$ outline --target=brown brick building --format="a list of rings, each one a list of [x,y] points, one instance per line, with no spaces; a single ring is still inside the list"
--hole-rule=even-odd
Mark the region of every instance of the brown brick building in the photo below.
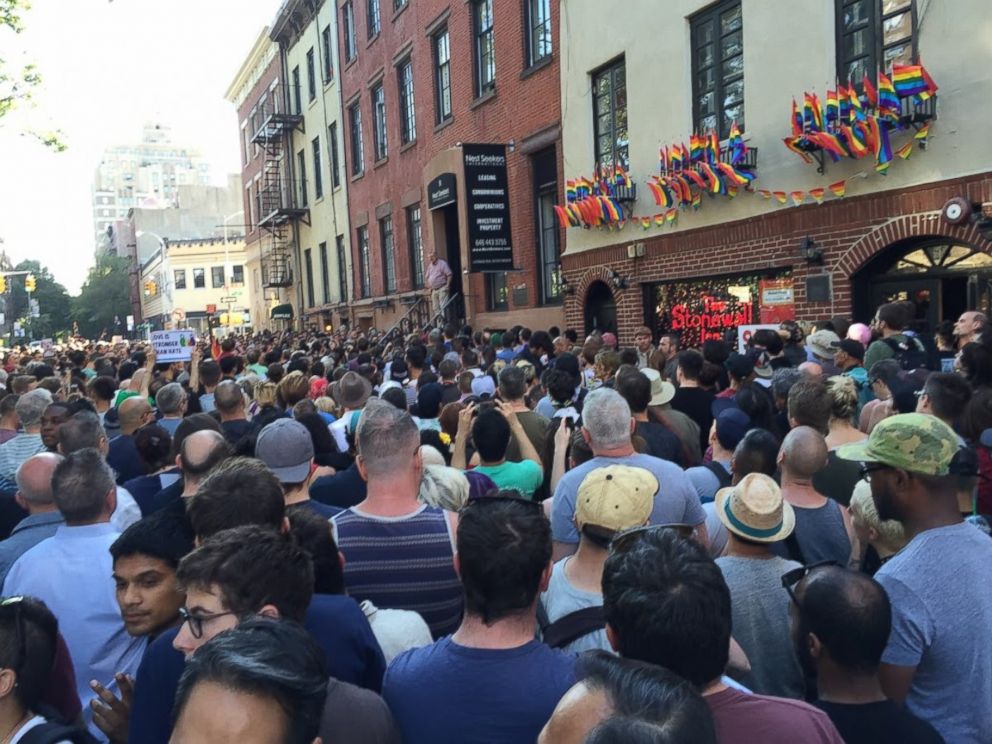
[[[347,179],[354,285],[353,320],[360,325],[387,328],[406,315],[423,321],[428,305],[423,281],[424,261],[432,249],[446,259],[456,273],[451,315],[478,326],[507,327],[520,321],[536,328],[562,322],[559,255],[561,235],[550,207],[560,199],[560,94],[557,1],[537,0],[513,3],[490,0],[452,3],[438,0],[337,0],[345,175]],[[513,272],[465,273],[469,266],[469,211],[461,144],[503,144],[506,148],[507,199]],[[445,198],[429,198],[429,184],[439,176],[448,188]]]

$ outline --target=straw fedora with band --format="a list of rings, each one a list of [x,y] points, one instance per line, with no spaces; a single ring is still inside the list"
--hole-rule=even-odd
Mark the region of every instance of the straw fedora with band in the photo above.
[[[715,497],[715,512],[726,528],[735,535],[754,542],[769,543],[783,540],[793,532],[795,525],[795,516],[792,506],[784,501],[778,484],[769,476],[757,472],[746,476],[735,486],[719,490]]]

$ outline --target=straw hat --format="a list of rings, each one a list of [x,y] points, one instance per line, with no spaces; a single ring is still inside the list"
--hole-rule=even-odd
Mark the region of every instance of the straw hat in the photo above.
[[[754,542],[771,543],[785,539],[793,532],[795,525],[795,516],[792,506],[784,501],[778,484],[769,476],[759,473],[753,473],[744,477],[736,486],[719,490],[715,498],[715,512],[726,528],[735,535]]]

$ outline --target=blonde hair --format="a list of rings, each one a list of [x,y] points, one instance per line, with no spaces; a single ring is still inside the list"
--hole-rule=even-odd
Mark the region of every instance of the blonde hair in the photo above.
[[[337,408],[335,401],[331,398],[326,396],[322,396],[315,399],[314,403],[318,411],[334,414]]]
[[[858,392],[854,382],[850,377],[839,375],[827,380],[827,391],[831,401],[831,414],[833,418],[852,421],[857,411],[858,403]]]
[[[275,383],[266,380],[258,383],[254,390],[254,399],[260,406],[275,405],[277,394],[277,387]]]
[[[849,510],[853,519],[866,529],[874,529],[879,536],[879,542],[885,547],[894,551],[900,550],[907,542],[902,523],[895,520],[880,520],[871,492],[871,488],[868,482],[861,480],[855,486],[849,506]]]
[[[470,485],[463,472],[455,468],[432,464],[424,466],[418,497],[420,502],[454,512],[458,512],[468,500]]]

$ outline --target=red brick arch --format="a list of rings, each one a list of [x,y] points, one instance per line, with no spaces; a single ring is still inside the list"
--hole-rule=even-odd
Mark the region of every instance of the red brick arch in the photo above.
[[[852,276],[872,258],[887,247],[902,240],[932,237],[949,239],[970,245],[977,249],[992,253],[992,243],[982,235],[974,224],[954,225],[948,224],[937,212],[899,216],[877,227],[858,240],[841,256],[836,265],[836,270],[845,276]]]
[[[602,282],[609,288],[613,295],[618,308],[621,300],[623,291],[613,285],[610,279],[610,270],[608,267],[598,266],[586,270],[582,275],[579,281],[577,294],[581,299],[581,307],[584,308],[586,304],[588,292],[592,284],[598,281]]]

